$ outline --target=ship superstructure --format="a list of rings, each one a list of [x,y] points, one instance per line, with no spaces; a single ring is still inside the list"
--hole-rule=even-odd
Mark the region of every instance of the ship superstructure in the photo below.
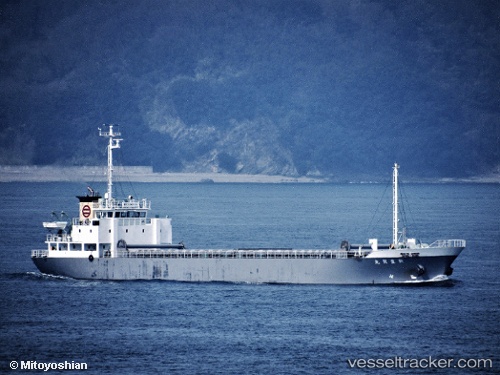
[[[113,182],[112,177],[113,171],[112,150],[120,147],[120,132],[115,131],[112,124],[107,131],[99,130],[100,136],[109,138],[108,147],[107,190],[103,197],[88,187],[88,195],[77,196],[79,203],[79,217],[73,218],[71,222],[60,221],[43,223],[48,229],[58,229],[56,233],[49,233],[46,238],[47,250],[43,255],[58,258],[84,258],[90,261],[99,258],[115,258],[121,256],[120,252],[126,238],[130,246],[145,244],[149,246],[170,246],[172,241],[172,227],[170,218],[152,218],[148,215],[151,209],[151,202],[146,199],[135,199],[132,195],[123,200],[113,198]],[[69,233],[63,229],[67,227],[71,228]]]
[[[327,250],[282,248],[278,249],[257,248],[213,249],[188,249],[182,244],[172,244],[172,226],[170,217],[150,217],[151,203],[146,199],[136,199],[131,196],[123,200],[113,198],[113,150],[120,148],[121,134],[110,124],[107,130],[99,129],[99,135],[108,139],[107,190],[104,197],[90,189],[87,195],[77,197],[79,201],[79,216],[66,223],[59,221],[44,224],[50,231],[46,239],[46,250],[32,250],[32,259],[40,271],[47,274],[60,275],[81,279],[112,280],[157,279],[183,281],[208,281],[270,283],[366,284],[381,284],[415,282],[429,282],[446,280],[452,271],[451,264],[465,247],[466,241],[461,239],[439,240],[429,244],[421,243],[415,239],[406,237],[398,228],[398,164],[393,166],[393,223],[392,244],[379,244],[377,239],[370,239],[367,245],[354,245],[344,240],[338,249]]]

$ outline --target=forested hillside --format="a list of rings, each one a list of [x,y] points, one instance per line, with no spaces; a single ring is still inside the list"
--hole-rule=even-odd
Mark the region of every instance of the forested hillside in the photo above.
[[[224,172],[330,176],[335,179],[386,176],[395,160],[405,168],[405,174],[420,177],[465,177],[492,173],[500,167],[500,7],[498,1],[447,1],[241,0],[51,1],[3,1],[0,7],[0,164],[96,165],[104,163],[104,141],[98,139],[97,128],[104,123],[120,124],[123,137],[122,164],[152,165],[155,171],[220,171]]]

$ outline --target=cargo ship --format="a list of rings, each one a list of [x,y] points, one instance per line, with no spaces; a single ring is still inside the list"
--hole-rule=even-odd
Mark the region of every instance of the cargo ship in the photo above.
[[[91,280],[164,280],[192,282],[280,283],[303,284],[392,284],[441,282],[448,279],[453,270],[451,265],[467,244],[464,239],[443,239],[427,244],[412,238],[406,238],[405,231],[398,228],[399,215],[398,190],[398,164],[394,164],[392,176],[393,203],[392,224],[392,244],[382,244],[375,238],[369,239],[367,244],[353,244],[343,240],[338,248],[326,249],[264,248],[206,249],[189,249],[182,243],[172,243],[172,221],[170,217],[151,217],[151,201],[130,196],[125,199],[115,199],[113,195],[113,150],[121,147],[121,133],[110,125],[103,129],[99,129],[99,135],[107,139],[107,190],[103,197],[91,189],[84,195],[78,196],[79,206],[79,216],[65,222],[60,218],[55,222],[43,222],[44,227],[48,229],[44,249],[32,250],[31,257],[37,268],[44,274]]]

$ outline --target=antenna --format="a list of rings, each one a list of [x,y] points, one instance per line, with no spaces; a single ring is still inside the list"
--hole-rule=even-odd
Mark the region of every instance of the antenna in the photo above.
[[[122,136],[119,131],[114,131],[113,126],[115,125],[111,124],[108,127],[108,131],[104,131],[98,127],[100,136],[109,138],[109,142],[107,148],[108,154],[107,177],[107,189],[106,198],[108,202],[112,202],[112,187],[113,163],[112,150],[115,149],[120,148],[120,141],[124,140],[116,137]]]

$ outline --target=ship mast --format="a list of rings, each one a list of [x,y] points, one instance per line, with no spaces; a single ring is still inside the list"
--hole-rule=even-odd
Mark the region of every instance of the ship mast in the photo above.
[[[106,198],[108,202],[112,202],[112,185],[113,163],[112,150],[115,149],[120,148],[120,142],[123,139],[118,138],[114,138],[121,136],[121,132],[113,130],[113,126],[111,123],[108,127],[108,131],[104,131],[99,127],[99,135],[103,137],[109,137],[109,142],[107,148],[108,155],[107,176],[107,189]]]
[[[393,229],[392,244],[396,249],[398,245],[398,171],[399,165],[395,162],[393,169]]]

